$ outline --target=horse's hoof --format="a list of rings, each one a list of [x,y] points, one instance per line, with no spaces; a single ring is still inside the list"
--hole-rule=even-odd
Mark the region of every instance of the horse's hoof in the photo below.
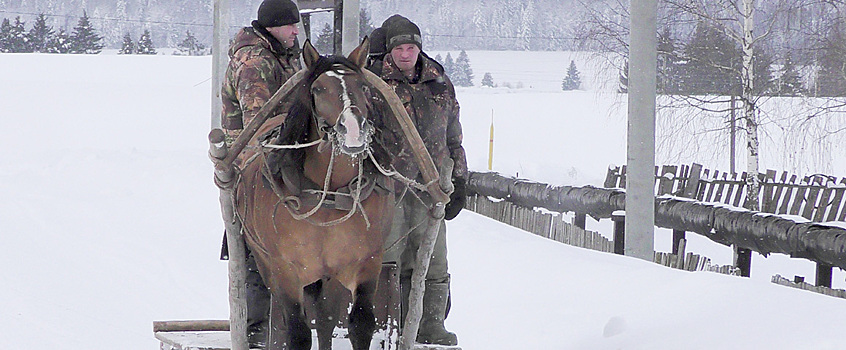
[[[248,344],[250,349],[265,349],[267,344],[268,333],[267,328],[267,322],[262,322],[262,323],[250,325],[247,331],[247,336]]]

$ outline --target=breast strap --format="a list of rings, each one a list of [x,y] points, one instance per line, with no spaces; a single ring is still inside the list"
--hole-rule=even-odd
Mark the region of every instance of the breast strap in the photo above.
[[[302,171],[294,167],[280,167],[281,176],[277,178],[271,174],[267,163],[263,161],[262,172],[263,176],[273,190],[287,206],[297,212],[307,211],[319,203],[323,194],[323,189],[304,175]],[[358,177],[353,178],[348,184],[334,191],[327,192],[322,204],[323,208],[348,211],[353,209],[355,192],[358,188],[358,182],[361,181],[361,191],[359,199],[363,203],[375,190],[389,192],[388,178],[377,174],[371,171],[363,171],[360,181]]]

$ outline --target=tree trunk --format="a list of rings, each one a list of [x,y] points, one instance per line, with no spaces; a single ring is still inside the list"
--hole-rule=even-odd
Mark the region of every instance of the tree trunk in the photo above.
[[[754,76],[753,45],[753,33],[754,23],[753,19],[754,9],[754,0],[743,0],[743,39],[742,46],[743,50],[741,79],[743,89],[741,98],[744,106],[744,117],[746,121],[747,151],[747,175],[746,179],[747,191],[746,208],[757,211],[760,207],[758,198],[760,183],[758,176],[759,151],[758,124],[756,117],[756,102],[753,88]]]

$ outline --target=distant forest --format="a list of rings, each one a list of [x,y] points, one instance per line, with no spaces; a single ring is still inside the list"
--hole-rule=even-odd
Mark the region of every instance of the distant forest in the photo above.
[[[384,19],[395,13],[405,15],[420,25],[428,50],[557,50],[573,48],[571,24],[577,16],[579,5],[571,0],[482,0],[470,1],[448,0],[362,0],[361,7],[367,14],[373,26],[379,26]],[[200,43],[210,44],[212,33],[212,1],[180,0],[0,0],[0,16],[13,22],[17,16],[29,27],[41,13],[46,16],[48,25],[55,30],[71,31],[85,10],[95,31],[103,37],[102,44],[108,49],[120,49],[126,35],[138,39],[146,29],[150,32],[152,41],[156,46],[174,48],[184,40],[186,31],[192,32]],[[233,27],[232,31],[249,24],[262,0],[230,0]],[[314,15],[312,33],[316,37],[321,29],[330,19],[328,15]]]

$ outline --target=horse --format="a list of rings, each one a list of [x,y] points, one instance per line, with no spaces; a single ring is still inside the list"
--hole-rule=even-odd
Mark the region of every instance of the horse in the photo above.
[[[271,293],[270,337],[267,349],[311,349],[312,336],[305,313],[305,302],[313,303],[316,311],[319,349],[331,349],[332,332],[338,320],[334,318],[336,296],[326,292],[328,282],[338,283],[351,292],[353,298],[349,313],[349,338],[354,350],[368,350],[376,327],[373,303],[382,264],[383,243],[390,230],[395,202],[392,180],[378,170],[391,156],[379,141],[382,110],[372,103],[368,85],[362,75],[369,49],[367,38],[347,56],[321,56],[307,40],[302,51],[306,72],[302,81],[296,85],[287,115],[269,118],[250,142],[253,152],[245,154],[239,181],[235,188],[235,208],[244,228],[245,240],[255,257],[259,271]]]

